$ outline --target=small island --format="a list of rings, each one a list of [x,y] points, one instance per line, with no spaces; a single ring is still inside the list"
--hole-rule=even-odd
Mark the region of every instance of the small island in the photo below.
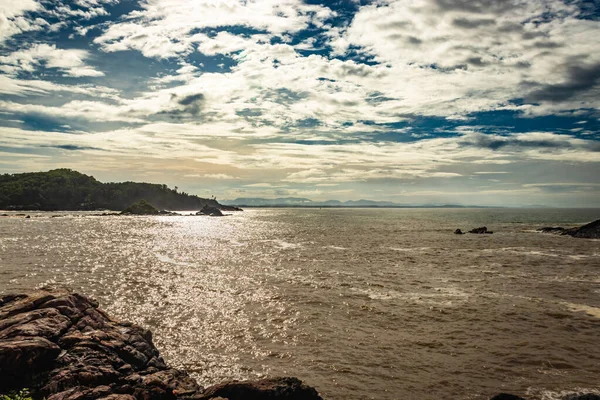
[[[45,172],[41,172],[0,175],[0,209],[15,211],[84,211],[107,210],[122,211],[126,214],[142,214],[147,215],[166,214],[158,210],[196,211],[208,207],[226,211],[242,211],[238,207],[222,205],[214,199],[206,199],[170,188],[166,185],[134,182],[102,183],[92,177],[70,169],[56,169]]]

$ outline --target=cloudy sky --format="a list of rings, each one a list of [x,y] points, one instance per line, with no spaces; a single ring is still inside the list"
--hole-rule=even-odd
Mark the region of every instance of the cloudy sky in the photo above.
[[[8,173],[69,167],[107,181],[133,180],[163,183],[203,196],[216,195],[219,200],[240,197],[307,197],[315,200],[364,198],[405,203],[447,203],[513,205],[600,206],[600,1],[568,0],[382,0],[378,1],[256,0],[0,0],[0,172]]]

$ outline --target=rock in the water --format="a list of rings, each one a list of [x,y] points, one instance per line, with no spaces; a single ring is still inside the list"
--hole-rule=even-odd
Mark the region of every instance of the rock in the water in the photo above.
[[[478,234],[490,234],[494,233],[492,231],[488,231],[487,227],[483,226],[485,227],[481,227],[470,230],[469,233]]]
[[[581,238],[600,238],[600,219],[580,227],[572,232],[566,233],[574,237]]]
[[[224,215],[219,208],[207,205],[205,205],[200,211],[196,213],[196,215],[200,215],[219,216],[224,216]]]
[[[298,378],[279,378],[267,379],[251,382],[230,382],[209,387],[200,398],[208,400],[210,399],[225,398],[229,400],[268,400],[275,399],[298,400],[323,400],[314,388],[305,385]]]
[[[244,210],[240,208],[235,206],[225,205],[220,205],[220,210],[223,211],[232,211],[230,212],[238,211],[242,211]]]
[[[456,229],[454,232],[454,234],[460,235],[464,234],[461,229]]]
[[[271,399],[299,399],[314,400],[321,399],[316,391],[294,378],[277,378],[248,382],[232,382],[214,386],[205,392],[186,372],[168,367],[153,344],[151,332],[139,326],[115,321],[98,308],[98,303],[89,298],[62,290],[41,290],[25,294],[0,296],[0,394],[29,387],[36,398],[45,398],[49,400],[169,400],[184,399],[188,400],[215,399],[219,396],[232,400]]]
[[[499,394],[491,398],[490,400],[526,400],[522,398],[521,397],[510,394],[502,393]]]
[[[600,238],[600,219],[580,227],[573,228],[551,227],[545,227],[538,229],[539,232],[546,233],[554,233],[556,234],[567,235],[578,238],[589,238],[596,239]]]
[[[159,210],[145,200],[141,200],[131,205],[122,211],[121,214],[145,215],[155,215],[159,214]]]

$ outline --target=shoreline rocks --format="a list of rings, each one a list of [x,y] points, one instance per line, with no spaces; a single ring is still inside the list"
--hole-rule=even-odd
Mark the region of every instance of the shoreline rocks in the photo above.
[[[39,290],[32,293],[0,296],[0,393],[29,388],[34,398],[50,400],[89,400],[100,399],[123,400],[166,400],[187,399],[208,400],[212,399],[247,400],[258,399],[322,400],[315,389],[304,384],[296,378],[275,378],[244,382],[226,382],[206,389],[199,385],[187,372],[168,367],[154,345],[150,331],[134,324],[114,320],[100,309],[97,302],[84,296],[63,290]]]
[[[600,219],[579,227],[572,228],[552,227],[544,227],[537,230],[538,232],[572,236],[573,237],[577,238],[600,239]]]

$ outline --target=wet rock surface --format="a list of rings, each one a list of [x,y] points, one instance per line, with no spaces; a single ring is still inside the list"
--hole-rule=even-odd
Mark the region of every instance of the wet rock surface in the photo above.
[[[488,230],[487,227],[484,226],[484,227],[475,228],[469,231],[469,233],[476,234],[493,234],[493,232]]]
[[[200,215],[219,216],[224,216],[224,215],[219,208],[207,205],[208,206],[204,206],[201,210],[196,213],[196,215]]]
[[[566,235],[578,238],[587,238],[596,239],[600,238],[600,219],[587,224],[580,227],[571,228],[555,227],[545,227],[538,229],[539,232]]]
[[[39,290],[28,294],[8,295],[0,297],[0,394],[29,387],[36,398],[45,398],[49,400],[78,400],[109,399],[113,400],[188,399],[296,399],[316,400],[321,399],[316,390],[305,385],[297,378],[275,378],[249,382],[228,382],[205,389],[185,372],[167,366],[152,341],[152,332],[130,323],[118,322],[99,309],[97,302],[81,295],[62,290]]]

